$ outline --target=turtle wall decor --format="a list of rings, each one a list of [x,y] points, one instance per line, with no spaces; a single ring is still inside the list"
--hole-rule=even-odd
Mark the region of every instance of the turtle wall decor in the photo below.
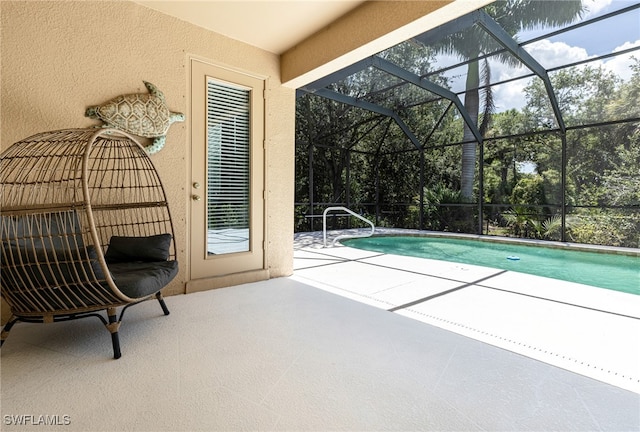
[[[156,86],[149,82],[143,81],[149,93],[128,94],[119,96],[102,104],[87,108],[85,116],[100,120],[104,123],[102,127],[115,128],[136,135],[148,138],[154,138],[153,143],[144,149],[149,154],[155,154],[164,147],[168,130],[172,123],[185,120],[184,113],[172,112],[167,107],[164,95]]]

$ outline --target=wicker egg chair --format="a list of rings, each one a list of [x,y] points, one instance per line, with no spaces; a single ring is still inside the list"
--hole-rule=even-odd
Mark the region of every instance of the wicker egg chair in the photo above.
[[[173,226],[163,186],[153,164],[141,145],[131,136],[113,129],[70,129],[37,134],[14,144],[0,155],[0,226],[2,243],[0,265],[1,295],[11,308],[12,315],[3,329],[1,339],[3,344],[16,321],[46,323],[98,316],[111,334],[115,359],[121,356],[118,332],[126,307],[156,297],[165,315],[170,314],[160,292],[178,273]]]

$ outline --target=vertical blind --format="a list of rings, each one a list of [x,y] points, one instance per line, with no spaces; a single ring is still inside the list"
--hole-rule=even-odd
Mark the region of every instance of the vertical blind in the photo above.
[[[207,86],[207,225],[210,230],[249,228],[250,184],[250,91],[213,80],[208,80]]]

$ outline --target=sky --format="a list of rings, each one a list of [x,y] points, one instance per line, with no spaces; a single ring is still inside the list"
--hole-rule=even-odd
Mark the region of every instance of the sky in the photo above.
[[[572,35],[571,32],[561,36],[565,43],[574,46],[583,46],[587,51],[589,55],[594,55],[601,54],[608,50],[612,46],[619,46],[631,40],[640,40],[640,16],[637,11],[617,16],[600,24],[594,24],[599,28],[606,29],[606,31],[598,32],[597,37],[584,38],[586,32],[593,32],[587,29],[576,32]],[[584,3],[588,10],[584,17],[585,21],[638,3],[637,1],[623,0],[586,0]]]
[[[640,47],[640,8],[634,11],[569,32],[524,46],[526,50],[544,67],[548,69],[557,66],[587,59],[633,47]],[[530,81],[525,79],[494,87],[494,99],[497,113],[512,108],[519,109],[525,105],[523,90]],[[591,67],[601,65],[627,81],[631,76],[631,55],[640,58],[640,50],[634,52],[606,59],[588,63]],[[588,11],[584,14],[583,21],[636,4],[639,1],[617,0],[584,0]],[[494,61],[491,65],[493,81],[499,81],[529,73],[528,69],[524,68],[515,69]],[[518,36],[520,41],[527,41],[549,32],[549,29],[525,32]],[[453,83],[454,91],[464,88],[463,75]],[[450,64],[451,60],[444,60]]]

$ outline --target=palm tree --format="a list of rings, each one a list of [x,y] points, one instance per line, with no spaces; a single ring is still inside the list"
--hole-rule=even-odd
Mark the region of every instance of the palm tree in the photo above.
[[[486,129],[493,106],[490,87],[486,86],[490,80],[490,71],[486,59],[481,63],[477,58],[483,54],[494,52],[501,48],[495,39],[476,25],[463,31],[449,35],[433,48],[442,53],[456,55],[470,61],[467,68],[466,89],[464,105],[473,122],[477,125],[480,109],[480,93],[483,92],[483,122],[479,129],[482,134]],[[522,31],[543,27],[555,27],[565,25],[582,16],[585,9],[581,0],[499,0],[483,8],[485,12],[493,18],[512,37]],[[471,130],[466,123],[464,127],[462,161],[461,192],[466,201],[472,198],[475,172],[477,143]],[[506,52],[497,56],[501,62],[516,66],[520,63]]]

